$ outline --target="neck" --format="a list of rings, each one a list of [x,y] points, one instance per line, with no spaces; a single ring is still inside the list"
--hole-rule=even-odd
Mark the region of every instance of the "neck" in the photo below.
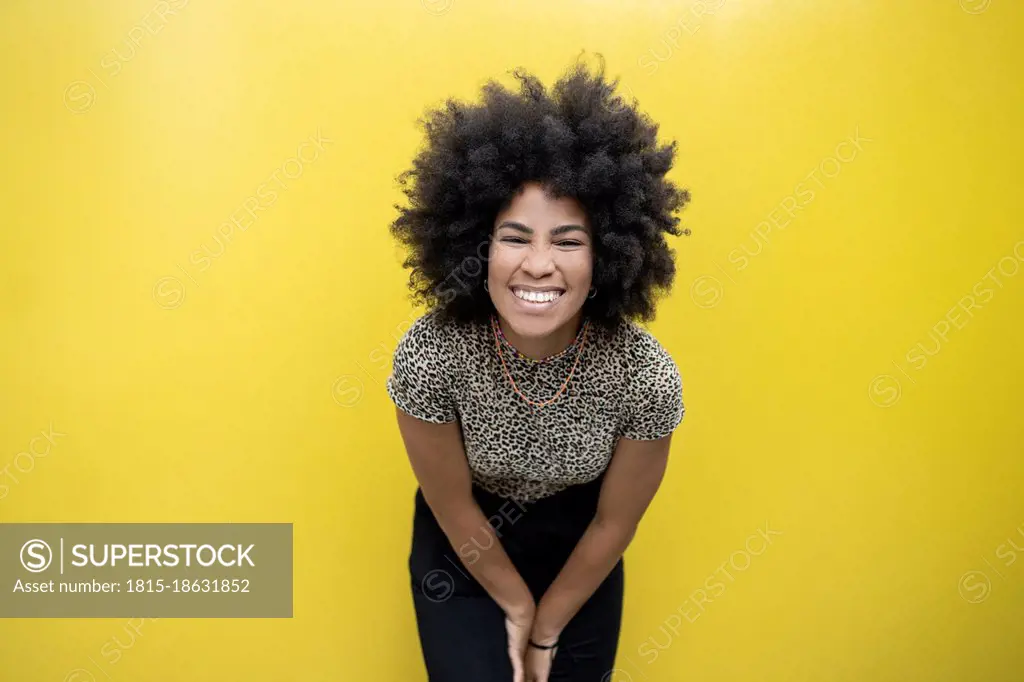
[[[514,331],[503,317],[499,316],[499,326],[506,339],[522,354],[536,361],[541,361],[562,352],[571,345],[579,332],[583,317],[581,312],[575,315],[570,321],[558,328],[550,334],[542,337],[524,337]]]

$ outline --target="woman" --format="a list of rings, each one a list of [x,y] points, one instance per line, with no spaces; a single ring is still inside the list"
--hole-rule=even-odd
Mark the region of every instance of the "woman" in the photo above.
[[[410,288],[430,310],[414,322],[398,343],[386,389],[397,407],[398,425],[418,484],[409,567],[421,647],[431,682],[607,682],[614,665],[623,604],[623,555],[665,472],[671,434],[683,417],[680,375],[671,357],[650,333],[635,323],[654,318],[656,295],[669,289],[676,269],[664,235],[679,235],[677,212],[690,196],[667,179],[676,144],[658,145],[656,124],[614,94],[615,84],[577,64],[548,92],[536,78],[517,70],[518,93],[488,81],[479,105],[450,101],[423,120],[428,142],[400,180],[410,205],[402,208],[390,231],[409,248]]]

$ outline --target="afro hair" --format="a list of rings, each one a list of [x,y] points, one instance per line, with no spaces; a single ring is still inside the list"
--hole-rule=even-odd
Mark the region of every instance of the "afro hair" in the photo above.
[[[585,208],[593,233],[593,297],[585,301],[583,311],[594,323],[612,328],[625,320],[653,321],[657,297],[670,290],[675,273],[674,254],[664,235],[689,235],[689,230],[680,231],[676,214],[689,202],[690,194],[666,178],[675,158],[676,143],[658,144],[658,125],[615,91],[619,80],[606,81],[603,59],[595,75],[579,60],[548,91],[536,77],[518,68],[511,72],[520,85],[516,93],[492,79],[483,84],[480,104],[463,103],[450,98],[417,121],[427,137],[410,168],[396,178],[409,206],[394,206],[400,213],[390,227],[391,234],[409,250],[402,266],[411,269],[409,284],[414,300],[438,311],[442,318],[461,322],[486,321],[495,308],[484,286],[488,248],[496,216],[529,181],[541,184],[553,198],[571,196]]]

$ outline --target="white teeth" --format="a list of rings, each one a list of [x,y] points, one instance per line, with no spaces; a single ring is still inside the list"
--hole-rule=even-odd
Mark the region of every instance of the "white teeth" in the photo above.
[[[513,292],[517,297],[530,302],[534,302],[538,303],[554,301],[562,295],[562,292],[556,291],[537,292],[520,289],[514,289]]]

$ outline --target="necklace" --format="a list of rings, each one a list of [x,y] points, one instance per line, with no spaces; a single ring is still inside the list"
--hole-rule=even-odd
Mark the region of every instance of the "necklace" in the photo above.
[[[581,341],[572,367],[567,377],[553,397],[545,401],[540,402],[532,400],[523,394],[516,384],[507,366],[501,349],[498,323],[492,315],[491,322],[492,330],[494,334],[496,350],[502,365],[503,371],[513,390],[519,397],[532,407],[544,407],[552,403],[560,397],[567,387],[577,368],[585,345],[589,328],[589,320],[584,322]]]

